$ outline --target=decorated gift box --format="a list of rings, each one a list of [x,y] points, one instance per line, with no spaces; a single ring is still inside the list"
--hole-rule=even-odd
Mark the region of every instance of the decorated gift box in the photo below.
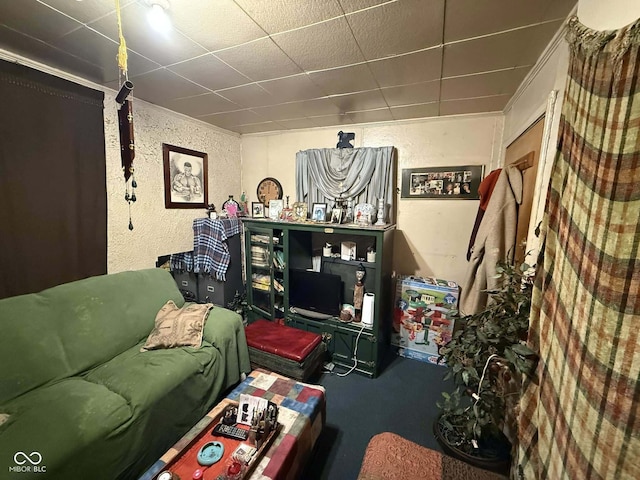
[[[454,321],[450,311],[457,309],[459,294],[459,288],[456,282],[427,277],[400,276],[397,281],[394,309],[393,328],[391,343],[398,347],[398,352],[401,356],[435,364],[438,364],[439,348],[451,340],[454,327]]]

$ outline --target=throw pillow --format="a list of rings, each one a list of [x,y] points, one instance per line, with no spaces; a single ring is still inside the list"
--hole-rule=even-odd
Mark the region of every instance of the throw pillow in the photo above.
[[[0,414],[0,426],[9,420],[10,416],[9,414],[1,413]]]
[[[155,321],[155,327],[151,332],[145,344],[141,349],[142,352],[162,348],[171,348],[181,346],[191,346],[197,348],[201,347],[204,325],[210,310],[214,307],[212,304],[196,304],[190,303],[179,309],[171,299],[161,309],[156,316]]]

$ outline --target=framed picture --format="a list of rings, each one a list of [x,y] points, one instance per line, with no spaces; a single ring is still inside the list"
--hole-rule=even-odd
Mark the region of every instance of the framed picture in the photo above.
[[[207,180],[208,154],[163,143],[164,180],[165,184],[165,208],[206,208],[208,201],[208,184]]]
[[[306,202],[295,202],[293,205],[293,221],[307,221],[308,207]]]
[[[283,209],[284,209],[284,200],[281,199],[269,200],[269,213],[268,215],[270,219],[275,220],[279,220]]]
[[[255,218],[264,218],[264,204],[261,202],[252,202],[252,217]]]
[[[327,204],[325,203],[313,203],[312,214],[312,220],[319,222],[325,222],[326,218]]]
[[[342,214],[343,212],[341,208],[333,208],[331,214],[331,218],[330,223],[335,224],[340,224],[342,219]]]
[[[402,181],[401,198],[426,198],[449,199],[460,199],[475,200],[479,199],[478,188],[484,176],[484,165],[479,165],[467,166],[437,167],[402,169]]]

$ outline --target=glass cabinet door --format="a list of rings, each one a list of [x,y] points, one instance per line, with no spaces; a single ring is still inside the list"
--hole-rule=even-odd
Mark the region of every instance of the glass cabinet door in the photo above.
[[[248,290],[253,319],[264,318],[272,320],[284,317],[284,238],[281,230],[276,229],[256,228],[252,227],[246,230],[246,246],[248,254],[247,273],[247,283],[251,285]]]

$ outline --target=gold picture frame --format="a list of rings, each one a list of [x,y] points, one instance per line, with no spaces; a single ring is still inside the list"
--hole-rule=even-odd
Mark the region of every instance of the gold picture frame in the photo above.
[[[306,221],[308,214],[308,206],[306,202],[294,202],[292,206],[293,212],[293,221]]]

